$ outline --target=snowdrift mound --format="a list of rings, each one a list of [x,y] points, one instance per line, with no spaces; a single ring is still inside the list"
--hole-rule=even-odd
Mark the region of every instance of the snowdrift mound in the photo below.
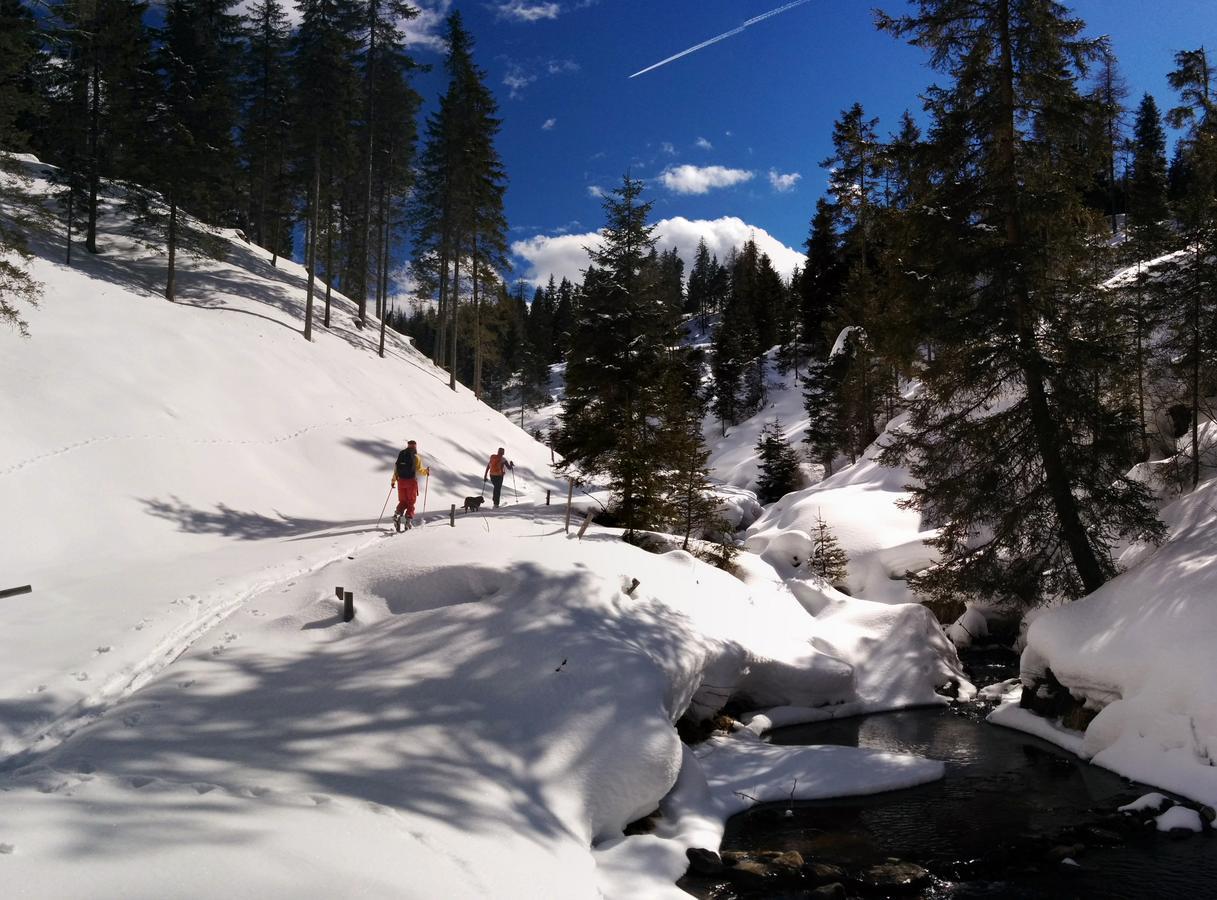
[[[885,467],[876,460],[883,442],[882,435],[858,461],[812,487],[786,495],[768,508],[763,516],[748,529],[745,546],[765,559],[786,577],[805,577],[807,562],[818,520],[822,517],[849,558],[847,591],[853,596],[886,603],[910,603],[915,599],[904,581],[906,573],[920,571],[935,562],[935,551],[925,543],[936,533],[922,526],[920,513],[897,506],[911,496],[906,488],[911,479],[906,469]],[[899,428],[904,417],[898,417],[888,424],[888,430]]]
[[[272,267],[269,254],[229,232],[211,232],[225,252],[223,260],[182,253],[178,259],[178,303],[163,300],[165,248],[136,238],[122,210],[120,189],[108,185],[96,257],[75,246],[72,267],[64,266],[61,235],[34,229],[32,274],[45,286],[40,308],[25,310],[31,338],[0,330],[0,507],[0,588],[32,583],[35,593],[5,603],[0,655],[0,757],[21,750],[50,729],[130,690],[258,587],[306,572],[375,537],[394,457],[407,439],[416,439],[431,470],[427,509],[437,511],[483,490],[480,475],[490,454],[502,444],[517,464],[507,497],[531,503],[558,486],[550,477],[550,452],[463,389],[449,390],[446,377],[400,336],[388,333],[385,360],[376,356],[377,329],[356,327],[353,303],[336,293],[331,327],[322,327],[319,295],[314,343],[301,339],[307,273],[289,260]],[[33,204],[50,196],[47,167],[23,157]]]
[[[672,725],[690,703],[710,709],[743,692],[760,702],[817,705],[855,697],[853,668],[833,654],[847,630],[825,629],[784,592],[753,587],[679,552],[652,556],[596,529],[582,542],[563,536],[557,510],[532,515],[506,515],[481,527],[423,527],[254,598],[142,690],[5,782],[2,838],[16,846],[5,860],[5,885],[18,895],[70,896],[86,883],[97,896],[281,896],[289,893],[413,897],[510,897],[683,896],[672,882],[684,871],[686,846],[717,846],[725,817],[746,805],[737,788],[761,799],[785,798],[797,778],[801,796],[821,797],[902,787],[941,777],[941,763],[843,748],[772,748],[746,736],[708,745],[703,762],[682,746]],[[665,813],[655,834],[623,838],[622,827],[661,805]],[[337,582],[355,594],[358,616],[343,624],[333,594]]]
[[[1217,805],[1217,706],[1213,701],[1213,685],[1217,683],[1217,602],[1217,480],[1209,480],[1161,510],[1172,536],[1160,548],[1134,547],[1125,552],[1120,562],[1133,567],[1082,600],[1046,611],[1031,623],[1022,662],[1023,684],[1034,684],[1047,667],[1076,696],[1101,710],[1086,729],[1080,755],[1130,778],[1154,784],[1211,805]],[[1020,710],[1003,708],[995,720],[1018,727]]]

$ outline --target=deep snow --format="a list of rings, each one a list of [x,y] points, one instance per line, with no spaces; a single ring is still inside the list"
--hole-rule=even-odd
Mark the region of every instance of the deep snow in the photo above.
[[[962,678],[953,651],[924,608],[857,601],[744,553],[741,581],[679,552],[649,555],[594,526],[582,542],[564,534],[561,508],[542,506],[545,488],[558,488],[547,449],[472,397],[391,333],[385,361],[374,355],[375,335],[353,327],[352,304],[336,296],[333,326],[307,345],[300,337],[304,273],[225,232],[225,261],[180,256],[178,304],[159,297],[164,252],[132,240],[112,198],[103,219],[102,254],[62,265],[54,235],[36,233],[34,275],[47,286],[42,307],[29,313],[30,340],[0,334],[0,420],[20,424],[0,434],[0,507],[10,511],[0,541],[2,582],[33,583],[34,593],[4,601],[0,686],[0,877],[9,896],[539,896],[676,896],[686,846],[716,846],[726,816],[756,799],[814,796],[888,789],[939,777],[940,765],[906,756],[762,745],[749,728],[691,753],[672,725],[685,710],[708,716],[730,697],[790,719],[940,701],[933,687]],[[376,529],[393,458],[406,438],[415,438],[431,471],[425,527],[396,537]],[[446,524],[448,506],[480,491],[485,458],[500,444],[517,463],[507,508]],[[622,837],[624,824],[659,807],[665,815],[654,834]],[[356,595],[357,619],[341,623],[333,591],[339,584]]]

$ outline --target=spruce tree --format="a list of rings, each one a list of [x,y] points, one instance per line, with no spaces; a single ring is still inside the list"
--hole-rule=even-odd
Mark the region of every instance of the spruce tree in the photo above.
[[[848,556],[825,521],[819,513],[812,534],[812,547],[808,565],[809,570],[829,585],[843,584],[848,576]]]
[[[756,447],[759,473],[756,488],[757,496],[762,504],[773,503],[785,495],[802,487],[803,480],[798,453],[786,443],[779,419],[763,426]]]
[[[801,331],[812,357],[826,356],[829,346],[825,335],[831,321],[835,321],[840,300],[843,260],[836,229],[836,217],[831,203],[823,197],[817,200],[809,237],[806,243],[806,260],[800,281]]]
[[[1096,179],[1097,207],[1108,214],[1112,235],[1118,233],[1118,216],[1123,207],[1123,190],[1117,176],[1118,157],[1124,144],[1124,102],[1128,95],[1127,84],[1119,72],[1115,55],[1108,41],[1104,39],[1097,44],[1098,57],[1095,82],[1090,94],[1092,138],[1096,145],[1099,171]]]
[[[30,136],[29,131],[35,124],[35,117],[39,113],[40,99],[36,84],[40,45],[40,38],[35,17],[20,0],[0,0],[0,135],[4,135],[4,149],[11,152],[26,150]]]
[[[1111,361],[1095,348],[1118,346],[1104,312],[1108,300],[1094,287],[1096,242],[1086,224],[1084,193],[1095,168],[1083,131],[1089,107],[1076,87],[1085,61],[1095,57],[1095,44],[1080,37],[1084,25],[1057,3],[1043,0],[917,0],[910,16],[879,16],[879,26],[930,52],[932,64],[949,79],[926,94],[933,125],[928,149],[936,172],[933,197],[935,244],[946,251],[936,256],[936,356],[922,368],[923,394],[913,402],[908,429],[896,435],[884,458],[907,461],[920,484],[913,489],[913,504],[942,529],[936,543],[944,561],[917,581],[932,594],[1019,598],[1029,603],[1046,595],[1076,596],[1096,589],[1116,572],[1110,550],[1121,539],[1157,539],[1162,533],[1145,488],[1125,477],[1127,443],[1110,437],[1131,427],[1120,404],[1107,405],[1103,385],[1111,376]]]
[[[55,7],[55,23],[50,40],[54,55],[47,88],[50,126],[35,146],[43,158],[62,166],[69,231],[78,215],[84,220],[86,251],[99,253],[97,239],[103,178],[138,176],[147,148],[145,123],[148,112],[150,55],[148,30],[143,21],[148,4],[129,0],[66,0]]]
[[[805,441],[813,458],[823,466],[826,477],[833,474],[833,460],[844,443],[840,407],[840,366],[833,363],[844,358],[839,356],[829,360],[813,359],[808,364],[804,383],[804,404],[808,417],[808,426]]]
[[[1191,418],[1189,479],[1193,490],[1200,482],[1203,450],[1198,426],[1204,397],[1210,393],[1215,382],[1214,363],[1217,358],[1217,300],[1213,299],[1217,280],[1217,206],[1217,72],[1204,48],[1176,53],[1176,69],[1167,76],[1170,84],[1180,94],[1180,104],[1168,113],[1168,122],[1175,128],[1187,128],[1182,146],[1189,174],[1188,190],[1176,203],[1176,211],[1189,251],[1185,274],[1173,278],[1174,294],[1169,324],[1170,344],[1187,389]]]
[[[507,179],[494,142],[501,125],[493,95],[487,87],[485,74],[473,61],[473,42],[458,10],[448,16],[446,33],[448,50],[445,64],[449,81],[437,111],[427,120],[424,148],[420,158],[419,180],[412,203],[411,220],[415,232],[414,257],[415,271],[438,296],[440,331],[435,363],[449,362],[450,388],[456,385],[457,318],[463,261],[468,259],[473,276],[471,286],[476,293],[482,272],[491,265],[503,262],[506,254],[506,223],[502,205]]]
[[[305,265],[307,274],[304,338],[311,341],[316,277],[325,253],[327,282],[333,279],[332,243],[335,179],[353,167],[355,141],[352,117],[360,92],[354,61],[356,49],[355,32],[359,13],[348,0],[297,0],[302,22],[294,35],[293,72],[294,169],[305,198]],[[330,325],[329,288],[327,284],[324,324]]]
[[[700,386],[702,364],[701,351],[696,349],[681,349],[669,367],[665,399],[665,458],[670,460],[671,469],[667,476],[665,501],[672,533],[683,536],[682,549],[688,550],[692,536],[706,536],[714,531],[723,531],[725,527],[718,512],[718,501],[710,490],[709,451],[705,444],[703,429],[705,403]]]
[[[573,332],[568,358],[559,450],[565,458],[563,469],[608,476],[628,539],[662,519],[663,472],[667,469],[659,425],[663,419],[664,370],[672,337],[672,323],[659,298],[657,270],[646,264],[656,241],[647,219],[652,205],[642,200],[642,183],[626,175],[621,185],[604,199],[605,222],[599,244],[588,248],[592,264],[585,276],[581,312]]]
[[[1135,259],[1136,273],[1132,283],[1119,292],[1120,310],[1131,339],[1138,413],[1141,459],[1148,460],[1150,452],[1146,413],[1146,374],[1150,340],[1161,320],[1160,289],[1151,281],[1144,263],[1160,254],[1165,248],[1171,232],[1167,188],[1166,138],[1157,106],[1152,96],[1145,93],[1139,105],[1134,126],[1128,193],[1128,249]]]
[[[291,91],[289,60],[290,35],[286,12],[279,0],[255,0],[243,19],[246,39],[239,90],[241,105],[240,151],[245,174],[246,207],[244,221],[254,242],[272,252],[272,265],[280,254],[289,254],[291,249],[290,216],[284,202],[291,192],[288,167],[290,132],[289,114]]]

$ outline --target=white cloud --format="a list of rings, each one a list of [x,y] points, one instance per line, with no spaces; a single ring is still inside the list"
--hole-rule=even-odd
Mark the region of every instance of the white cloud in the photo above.
[[[658,249],[663,250],[676,248],[689,271],[699,240],[704,239],[709,250],[723,262],[733,248],[739,248],[750,238],[754,240],[761,252],[768,254],[778,272],[788,278],[795,267],[804,265],[803,253],[785,245],[762,229],[731,216],[710,220],[691,220],[679,216],[659,221],[655,228]],[[551,275],[559,280],[565,277],[577,282],[590,263],[586,247],[597,245],[600,239],[598,232],[552,236],[540,235],[512,243],[511,250],[514,255],[524,260],[522,279],[536,285],[545,284]]]
[[[754,173],[748,170],[734,169],[716,165],[702,167],[686,164],[665,169],[659,176],[659,180],[667,189],[680,194],[704,194],[712,189],[728,187],[748,181],[754,177]]]
[[[556,118],[551,117],[547,118],[541,126],[541,130],[550,131],[548,130],[553,130],[556,125]]]
[[[509,88],[511,99],[517,99],[521,97],[525,88],[537,81],[544,75],[552,77],[579,71],[580,67],[578,63],[569,59],[544,59],[534,58],[525,60],[516,60],[506,59],[506,71],[503,77],[503,84]]]
[[[793,189],[801,178],[801,174],[797,172],[782,174],[771,168],[768,173],[768,178],[772,187],[776,192],[783,193],[788,192]]]
[[[660,144],[661,153],[662,152],[668,155],[675,155],[676,151],[675,146],[670,142],[665,141]]]
[[[595,185],[589,185],[587,188],[588,196],[599,199],[604,197],[606,194],[605,190],[599,186]]]
[[[523,22],[532,22],[548,19],[556,19],[562,10],[558,2],[526,2],[526,0],[509,0],[509,2],[498,3],[495,7],[498,17]]]
[[[699,136],[695,142],[695,147],[705,150],[712,150],[713,146],[710,141],[703,137]]]
[[[445,52],[447,48],[442,35],[442,26],[451,6],[451,0],[416,0],[412,5],[418,10],[418,15],[412,19],[399,21],[405,37],[406,46],[424,47],[439,52]]]
[[[520,97],[525,88],[537,80],[537,75],[528,72],[517,63],[512,62],[508,64],[508,68],[503,78],[503,84],[509,88],[509,96],[513,99]]]

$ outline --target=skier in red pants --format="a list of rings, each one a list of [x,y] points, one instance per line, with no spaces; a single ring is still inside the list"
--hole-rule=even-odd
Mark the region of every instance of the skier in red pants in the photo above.
[[[391,485],[396,485],[399,496],[399,502],[396,508],[393,521],[396,530],[401,531],[403,523],[403,511],[405,514],[405,528],[411,527],[415,509],[415,504],[418,494],[417,475],[429,476],[429,469],[425,467],[418,453],[416,441],[410,440],[404,450],[399,454],[394,469]]]

